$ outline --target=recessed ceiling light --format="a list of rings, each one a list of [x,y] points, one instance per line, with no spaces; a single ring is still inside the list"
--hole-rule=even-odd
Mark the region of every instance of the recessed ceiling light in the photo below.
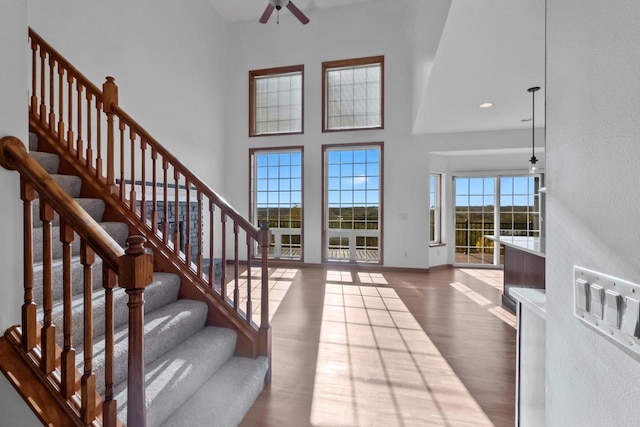
[[[493,106],[493,103],[489,102],[486,102],[479,104],[478,108],[488,108]]]

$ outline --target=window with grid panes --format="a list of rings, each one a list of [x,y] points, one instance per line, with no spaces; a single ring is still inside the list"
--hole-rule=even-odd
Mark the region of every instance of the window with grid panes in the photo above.
[[[384,56],[326,62],[323,63],[323,106],[324,110],[323,131],[335,131],[361,129],[383,129],[384,107]]]
[[[258,228],[266,220],[271,231],[272,239],[270,247],[270,258],[279,259],[302,260],[302,147],[287,148],[270,150],[255,149],[250,151],[251,169],[251,220]]]
[[[441,174],[431,174],[430,177],[430,244],[435,245],[441,242],[440,232],[441,214]]]
[[[341,146],[324,146],[324,157],[325,180],[324,185],[324,203],[325,215],[324,234],[325,238],[324,259],[330,261],[351,261],[377,263],[381,263],[381,240],[382,236],[381,223],[382,197],[382,144],[353,144]]]
[[[249,107],[249,132],[250,136],[303,133],[303,81],[304,65],[249,71],[250,96]]]

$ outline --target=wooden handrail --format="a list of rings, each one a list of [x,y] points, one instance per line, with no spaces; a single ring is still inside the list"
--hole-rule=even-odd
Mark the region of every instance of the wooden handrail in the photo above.
[[[84,315],[84,371],[81,381],[81,401],[78,415],[84,425],[93,425],[97,416],[96,379],[93,367],[93,276],[91,271],[97,254],[102,258],[105,293],[107,304],[105,355],[111,365],[113,357],[113,301],[111,292],[115,282],[111,272],[117,273],[120,287],[124,288],[129,296],[129,339],[128,404],[129,424],[143,427],[146,423],[144,391],[144,342],[142,335],[144,320],[143,308],[145,287],[152,282],[153,262],[150,254],[145,253],[143,246],[147,239],[142,236],[132,236],[128,238],[126,251],[69,195],[61,188],[36,160],[28,154],[24,145],[18,138],[8,136],[0,139],[0,166],[20,172],[22,197],[26,201],[25,218],[32,216],[31,203],[34,196],[33,189],[38,190],[43,222],[43,278],[44,324],[41,331],[41,359],[33,362],[46,378],[54,377],[59,384],[55,388],[60,394],[63,401],[72,402],[75,391],[75,351],[72,346],[71,285],[70,277],[71,247],[74,231],[80,238],[80,261],[84,270],[84,295],[83,299]],[[52,307],[52,224],[55,210],[60,216],[61,242],[63,247],[64,325],[64,348],[58,361],[56,354],[55,329],[51,313]],[[32,336],[37,334],[36,310],[33,301],[32,279],[30,273],[25,279],[25,304],[23,308],[23,349],[28,352],[34,345]],[[103,425],[113,427],[118,424],[112,390],[110,366],[105,371],[107,388],[103,408]],[[25,257],[25,269],[33,269],[32,256],[33,235],[30,228],[25,233],[25,251],[32,255]],[[27,219],[24,226],[31,227],[31,222]],[[55,369],[60,369],[61,374],[53,374]]]
[[[126,252],[72,197],[67,194],[26,150],[25,145],[16,137],[8,136],[0,139],[0,164],[7,169],[17,171],[31,182],[33,186],[61,216],[65,217],[69,223],[72,223],[77,234],[91,246],[111,270],[118,271],[118,260]]]
[[[118,88],[113,77],[107,77],[101,91],[34,31],[29,29],[32,61],[29,118],[32,130],[41,136],[46,150],[59,154],[65,167],[72,167],[91,188],[90,192],[106,201],[109,217],[124,220],[143,234],[156,254],[156,266],[162,270],[180,273],[183,279],[182,297],[204,300],[211,308],[208,318],[209,324],[232,327],[239,332],[237,352],[242,355],[271,356],[271,333],[268,298],[269,290],[268,263],[271,238],[267,227],[258,229],[157,141],[118,105]],[[77,204],[69,196],[53,190],[55,184],[29,156],[19,141],[10,139],[0,145],[0,154],[9,166],[19,170],[34,189],[52,199],[50,204],[96,254],[104,260],[107,275],[119,272],[119,260],[124,256],[143,257],[141,253],[127,254],[112,239],[100,237],[103,230],[84,211],[76,210]],[[137,378],[128,385],[135,395],[127,407],[136,425],[141,425],[144,414],[144,387],[138,367],[144,368],[139,358],[129,370]],[[118,285],[127,288],[131,303],[134,335],[141,335],[142,299],[137,277],[124,275],[133,282]],[[26,281],[23,317],[35,318],[31,283]],[[112,384],[105,380],[107,392],[104,416],[109,419],[115,418]],[[26,212],[31,210],[32,195],[26,190],[23,199]],[[253,289],[251,275],[260,274],[261,288]],[[140,338],[129,350],[143,355]],[[106,297],[110,298],[114,281],[105,286]],[[246,255],[247,269],[241,269],[239,257]],[[25,345],[30,351],[35,339],[30,335]],[[225,270],[228,262],[233,264],[233,276]],[[67,343],[66,357],[70,359],[72,345]],[[87,384],[93,382],[87,373]],[[259,305],[259,314],[252,311]],[[205,257],[210,259],[207,267]]]
[[[58,52],[37,33],[33,29],[29,28],[29,36],[31,40],[41,46],[51,58],[62,65],[65,69],[69,70],[76,80],[80,81],[82,86],[91,90],[96,97],[102,102],[102,92],[98,87],[89,80]]]
[[[239,227],[247,231],[255,240],[259,240],[259,229],[253,225],[210,187],[196,176],[173,155],[158,142],[140,125],[136,121],[117,105],[113,105],[110,109],[120,118],[121,122],[125,124],[160,154],[169,163],[197,189],[208,197],[228,216],[237,223]]]

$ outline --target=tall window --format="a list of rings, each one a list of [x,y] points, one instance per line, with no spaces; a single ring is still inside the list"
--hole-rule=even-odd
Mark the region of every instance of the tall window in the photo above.
[[[437,244],[441,243],[441,174],[431,174],[430,177],[430,244]]]
[[[502,253],[494,251],[494,243],[484,236],[517,236],[540,237],[540,226],[539,222],[540,210],[538,191],[540,186],[540,175],[527,176],[460,177],[455,177],[455,196],[456,264],[478,264],[497,265],[502,263]]]
[[[323,106],[324,110],[323,131],[338,131],[343,130],[383,128],[384,106],[384,56],[377,56],[364,58],[326,62],[322,63],[323,79]]]
[[[303,79],[304,65],[249,71],[249,135],[254,136],[280,134],[290,134],[303,133]]]
[[[251,220],[257,227],[264,221],[268,222],[272,235],[270,254],[272,258],[281,259],[302,260],[302,157],[303,150],[301,146],[291,148],[267,150],[251,150]]]
[[[382,173],[382,144],[368,145],[356,144],[340,146],[324,146],[324,236],[323,234],[324,250],[323,260],[380,263],[382,259],[381,253]]]

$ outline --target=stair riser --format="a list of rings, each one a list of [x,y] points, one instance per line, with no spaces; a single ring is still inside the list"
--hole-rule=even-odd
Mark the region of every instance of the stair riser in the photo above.
[[[123,247],[125,247],[128,234],[128,227],[123,223],[101,223],[100,225]],[[43,228],[33,228],[33,245],[34,263],[41,263],[43,259]],[[52,226],[52,259],[58,259],[62,257],[62,246],[60,242],[60,230],[59,226]],[[80,254],[80,240],[77,235],[76,235],[72,243],[72,255],[75,256]]]
[[[97,222],[101,222],[105,207],[104,200],[99,199],[75,199],[82,208]],[[33,203],[32,216],[32,222],[34,227],[38,228],[42,228],[42,221],[40,218],[40,199],[35,199]],[[52,222],[52,226],[59,226],[60,221],[58,213],[54,211],[54,218]]]
[[[82,293],[84,288],[84,267],[80,262],[78,257],[72,258],[71,268],[72,295],[75,296]],[[63,298],[63,282],[62,261],[58,260],[53,264],[52,272],[53,286],[53,291],[52,298],[54,302]],[[34,300],[39,307],[42,303],[42,289],[43,271],[42,264],[34,265]],[[102,287],[102,260],[96,256],[96,261],[93,265],[92,272],[92,279],[93,289],[97,289]]]

